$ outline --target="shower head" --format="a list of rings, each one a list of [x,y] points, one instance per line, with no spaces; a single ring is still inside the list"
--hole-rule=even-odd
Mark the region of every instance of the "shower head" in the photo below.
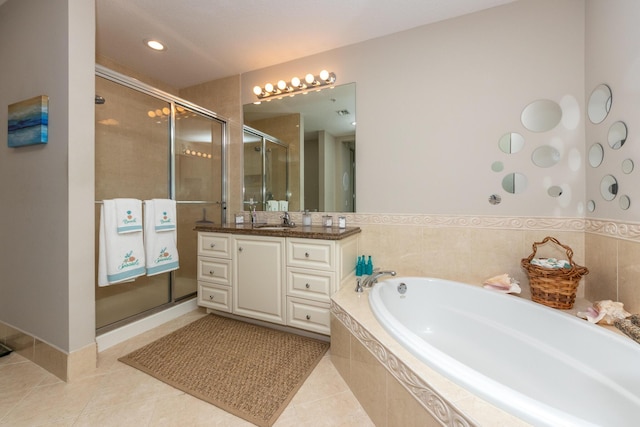
[[[101,96],[96,94],[95,97],[95,104],[101,105],[105,103],[106,102],[105,98]]]

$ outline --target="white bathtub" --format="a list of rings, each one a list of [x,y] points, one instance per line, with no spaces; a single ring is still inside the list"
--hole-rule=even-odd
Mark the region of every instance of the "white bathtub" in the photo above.
[[[640,426],[640,345],[627,338],[563,312],[520,298],[457,282],[427,278],[407,277],[386,280],[374,285],[369,294],[369,301],[374,315],[387,331],[413,354],[429,366],[463,387],[510,413],[536,426]],[[396,290],[400,283],[406,283],[407,292],[403,295]]]

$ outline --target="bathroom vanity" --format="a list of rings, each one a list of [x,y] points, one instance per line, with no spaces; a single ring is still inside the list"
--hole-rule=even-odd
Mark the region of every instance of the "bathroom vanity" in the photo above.
[[[355,284],[355,265],[358,254],[358,236],[361,230],[356,226],[344,229],[315,226],[287,228],[274,226],[270,227],[254,228],[249,225],[213,225],[194,229],[198,232],[198,304],[209,309],[326,335],[330,335],[330,298],[344,283]]]

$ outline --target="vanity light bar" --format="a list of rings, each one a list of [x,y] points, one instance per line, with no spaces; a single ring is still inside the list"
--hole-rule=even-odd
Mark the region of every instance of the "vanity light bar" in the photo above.
[[[279,95],[294,94],[303,91],[313,89],[318,89],[335,84],[336,80],[336,76],[335,73],[323,70],[316,76],[310,73],[305,76],[304,80],[301,80],[297,77],[293,77],[289,84],[283,80],[278,81],[276,85],[267,82],[264,87],[256,86],[252,89],[254,93],[259,99],[263,99]]]

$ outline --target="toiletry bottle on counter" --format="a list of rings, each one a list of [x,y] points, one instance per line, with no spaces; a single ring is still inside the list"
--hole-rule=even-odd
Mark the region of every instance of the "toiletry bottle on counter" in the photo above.
[[[356,276],[362,276],[364,273],[364,267],[362,259],[363,258],[359,256],[356,263]]]
[[[302,215],[302,222],[303,226],[311,226],[312,224],[312,219],[311,215],[308,210],[305,210],[303,214]]]
[[[365,270],[365,274],[369,275],[373,273],[373,269],[372,258],[370,255],[366,264]]]

